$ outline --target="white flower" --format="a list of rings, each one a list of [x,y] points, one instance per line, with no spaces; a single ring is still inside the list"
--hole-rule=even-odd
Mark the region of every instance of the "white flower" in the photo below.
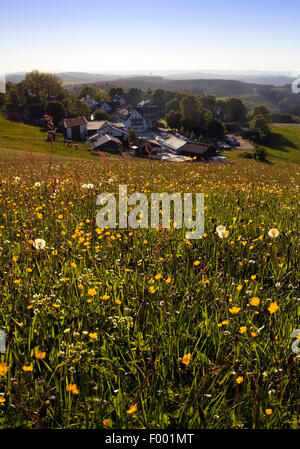
[[[88,184],[82,184],[81,187],[84,188],[88,188],[87,185]]]
[[[218,236],[223,239],[224,238],[228,238],[229,234],[229,230],[228,232],[225,228],[225,230],[222,230],[218,232]]]
[[[37,182],[33,185],[36,187],[40,187],[41,185],[41,183],[39,182]]]
[[[20,181],[21,178],[17,176],[16,178],[15,176],[15,180],[16,182]]]
[[[35,239],[33,243],[34,248],[38,250],[43,249],[45,248],[46,244],[45,240],[41,239]]]
[[[81,187],[87,189],[91,189],[95,186],[91,183],[87,184],[82,184]]]
[[[218,233],[223,232],[221,231],[226,231],[226,227],[222,225],[218,225],[220,226],[217,226],[216,231]]]
[[[279,234],[279,231],[277,229],[273,228],[271,229],[270,229],[268,233],[269,237],[273,238],[277,238]]]
[[[114,181],[111,177],[108,181],[109,184],[113,183],[113,181]]]

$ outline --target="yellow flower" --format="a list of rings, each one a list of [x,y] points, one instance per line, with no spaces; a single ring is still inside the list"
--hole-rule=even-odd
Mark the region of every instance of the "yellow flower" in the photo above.
[[[5,376],[7,374],[8,370],[8,365],[5,363],[1,363],[0,366],[0,376]]]
[[[236,382],[237,384],[241,384],[242,383],[244,379],[243,376],[240,376],[236,378]]]
[[[190,361],[191,361],[192,357],[191,353],[187,353],[189,354],[185,354],[182,359],[182,363],[186,365],[189,365]]]
[[[38,359],[44,359],[46,356],[46,352],[44,351],[39,350],[35,352],[35,357]]]
[[[95,296],[97,293],[96,289],[92,288],[90,289],[88,289],[88,295],[91,296]]]
[[[155,277],[156,280],[160,280],[162,277],[162,275],[161,274],[157,274]]]
[[[127,414],[132,414],[136,412],[137,410],[137,404],[132,405],[129,409],[128,411],[127,409]]]
[[[33,272],[32,271],[32,269],[28,267],[27,269],[26,267],[26,271],[29,273]]]
[[[237,286],[237,290],[240,291],[242,290],[243,286],[241,284]]]
[[[29,366],[23,365],[22,368],[24,372],[29,372],[33,371],[33,370],[32,366]]]
[[[52,255],[56,256],[58,253],[58,251],[56,249],[52,251]]]
[[[96,332],[94,333],[89,333],[89,336],[92,340],[97,339],[97,333]]]
[[[149,287],[148,291],[152,294],[156,293],[155,292],[155,287],[151,286],[152,287]]]
[[[116,300],[115,298],[115,303],[118,305],[122,304],[122,302],[117,298]]]
[[[5,398],[1,396],[0,399],[0,404],[6,402],[6,399]]]
[[[256,307],[257,306],[260,304],[260,299],[257,297],[253,297],[250,301],[250,303],[251,305]]]
[[[266,415],[270,416],[271,414],[272,416],[273,410],[271,409],[266,409],[265,411]]]
[[[103,421],[103,425],[106,426],[110,426],[111,422],[111,420],[109,419],[104,419]]]
[[[72,268],[76,268],[77,267],[76,263],[73,262],[70,264]]]
[[[241,309],[241,308],[235,306],[229,309],[229,310],[231,314],[238,314]]]
[[[252,275],[251,278],[251,280],[255,280],[257,276],[256,275]]]
[[[20,282],[20,279],[17,279],[12,282],[15,284],[20,284],[21,280]]]
[[[246,333],[247,329],[247,327],[245,326],[241,326],[240,329],[240,333],[242,334]]]
[[[268,309],[270,313],[271,314],[275,313],[280,309],[276,302],[272,302],[274,303],[271,303]]]
[[[107,300],[111,297],[108,295],[104,295],[100,297],[102,298],[100,299],[105,300]]]
[[[194,262],[194,266],[198,266],[200,263],[200,261],[198,260]]]
[[[73,392],[71,393],[75,395],[79,394],[79,391],[76,384],[70,384],[66,386],[67,391]]]
[[[257,335],[257,333],[253,331],[252,330],[251,335],[252,337],[256,337]]]
[[[78,288],[79,290],[83,290],[83,288],[84,288],[82,284],[78,284]]]

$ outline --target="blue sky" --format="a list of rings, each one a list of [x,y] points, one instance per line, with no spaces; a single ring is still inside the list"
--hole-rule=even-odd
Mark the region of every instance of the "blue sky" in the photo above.
[[[51,0],[47,2],[39,0],[18,0],[6,1],[0,0],[0,71],[5,72],[32,70],[114,72],[141,70],[147,72],[158,70],[249,70],[292,71],[300,69],[300,54],[299,50],[300,34],[299,20],[300,14],[300,0],[209,0],[172,0],[121,0],[106,1],[96,0]]]

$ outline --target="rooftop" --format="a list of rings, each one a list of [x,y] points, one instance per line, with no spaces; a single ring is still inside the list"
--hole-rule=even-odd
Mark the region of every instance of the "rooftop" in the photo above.
[[[70,118],[64,119],[64,126],[65,128],[69,128],[82,125],[86,125],[88,123],[85,117],[79,117],[75,118]]]
[[[186,141],[182,139],[180,139],[174,136],[172,136],[168,138],[164,141],[164,144],[171,148],[175,150],[177,150],[186,144]]]

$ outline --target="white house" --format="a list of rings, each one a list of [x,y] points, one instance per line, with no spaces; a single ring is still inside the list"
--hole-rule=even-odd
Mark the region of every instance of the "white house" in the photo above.
[[[63,123],[64,125],[65,130],[65,134],[68,139],[79,139],[83,140],[86,138],[87,134],[87,126],[88,122],[85,117],[78,117],[76,118],[70,118],[64,119]]]
[[[134,130],[138,133],[139,132],[143,132],[147,129],[147,125],[146,121],[142,115],[138,112],[135,109],[128,117],[125,122],[125,124],[128,130]]]

